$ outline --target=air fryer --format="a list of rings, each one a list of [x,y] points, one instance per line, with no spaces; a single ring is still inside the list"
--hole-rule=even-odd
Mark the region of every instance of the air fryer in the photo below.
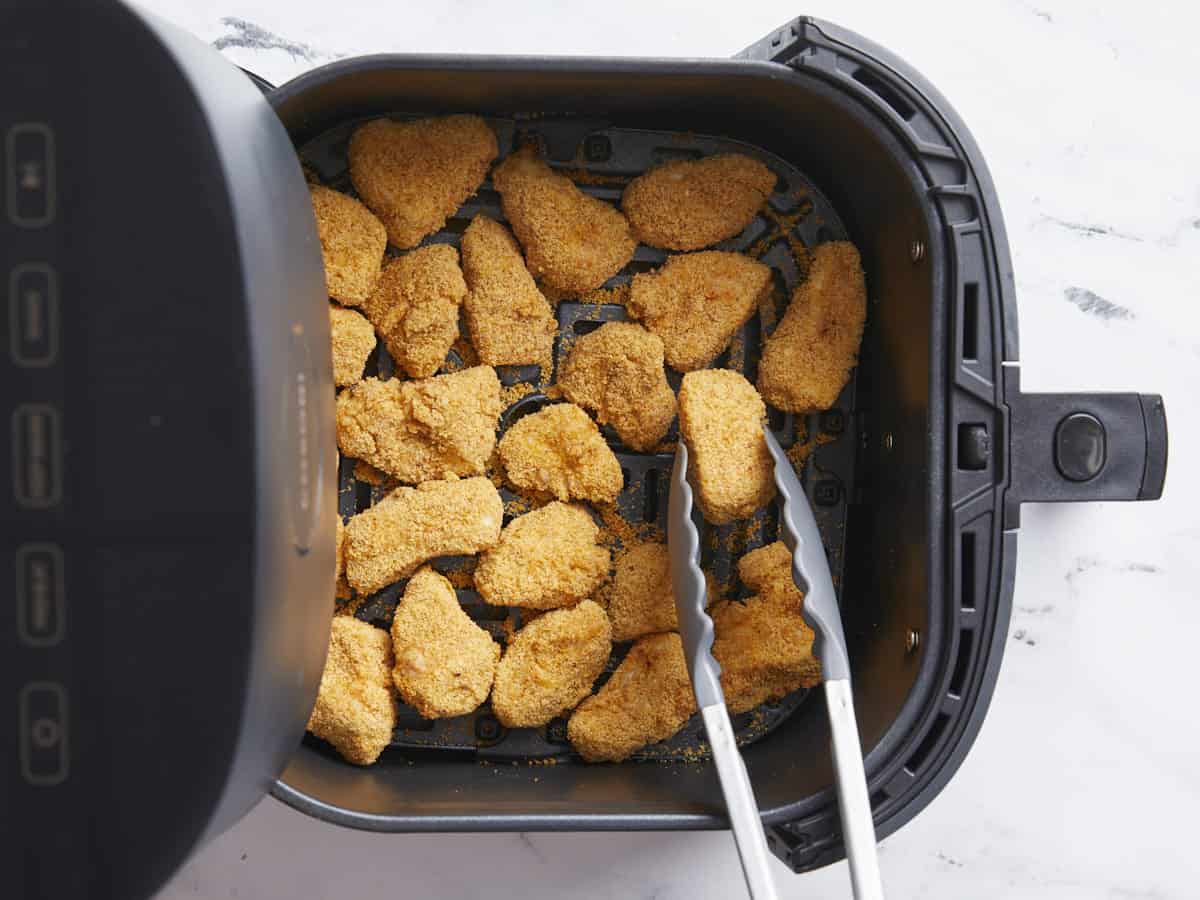
[[[1022,501],[1158,498],[1166,472],[1166,422],[1161,397],[1135,394],[1024,394],[1020,390],[1013,274],[997,199],[979,150],[949,104],[913,70],[886,51],[828,23],[798,18],[730,60],[586,59],[390,55],[341,60],[265,92],[215,51],[165,23],[115,2],[4,0],[0,8],[0,170],[0,262],[7,291],[0,398],[12,437],[0,443],[13,486],[0,503],[0,577],[16,588],[0,612],[0,669],[16,726],[0,750],[0,861],[23,897],[148,896],[201,845],[269,793],[304,812],[346,826],[383,831],[725,828],[718,784],[709,764],[649,758],[619,765],[583,765],[551,730],[500,740],[481,715],[425,744],[409,722],[376,767],[353,768],[303,731],[321,674],[333,602],[333,521],[373,501],[336,462],[327,309],[319,247],[297,151],[337,182],[335,136],[366,116],[475,112],[539,140],[554,164],[605,172],[632,165],[636,134],[685,134],[699,151],[735,142],[778,163],[782,187],[805,186],[816,215],[799,215],[795,237],[806,246],[845,233],[862,251],[871,305],[857,378],[829,415],[771,424],[793,438],[801,425],[832,437],[813,451],[805,477],[840,584],[876,830],[885,837],[925,807],[958,768],[983,721],[999,669],[1011,604]],[[779,709],[744,751],[773,851],[797,872],[822,866],[842,856],[820,693]],[[622,457],[644,511],[665,486],[655,458]],[[508,766],[521,756],[559,755],[556,766]],[[498,209],[485,185],[473,209]]]

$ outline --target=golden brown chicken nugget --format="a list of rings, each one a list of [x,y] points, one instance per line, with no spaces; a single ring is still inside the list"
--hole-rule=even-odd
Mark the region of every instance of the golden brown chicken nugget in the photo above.
[[[516,241],[504,226],[485,216],[477,215],[466,230],[461,241],[462,264],[468,291],[463,306],[471,341],[481,361],[493,365],[548,365],[557,326],[553,311],[526,268]]]
[[[338,395],[336,406],[338,446],[343,454],[365,462],[403,482],[414,483],[454,476],[482,475],[496,443],[496,427],[501,408],[499,380],[491,366],[480,366],[418,381],[380,380],[371,377]]]
[[[653,633],[678,630],[677,612],[670,571],[668,547],[661,542],[647,541],[628,548],[616,558],[614,576],[608,595],[608,614],[612,624],[614,640],[629,640]],[[706,579],[707,605],[717,599],[711,585]]]
[[[538,280],[557,290],[573,292],[583,292],[598,288],[631,260],[638,245],[623,214],[614,207],[581,191],[569,178],[554,171],[528,146],[504,159],[493,174],[493,182],[501,197],[504,213],[524,250],[529,269]]]
[[[817,247],[805,281],[800,284],[777,328],[767,339],[759,367],[757,384],[765,400],[779,410],[798,412],[828,409],[835,404],[856,363],[866,317],[866,287],[858,251],[850,242],[841,241],[822,244]]]
[[[499,538],[503,516],[503,503],[493,483],[485,476],[470,479],[426,482],[414,488],[400,487],[369,509],[352,517],[346,526],[345,553],[347,581],[356,592],[368,594],[409,575],[428,560],[443,556],[478,553],[495,545]]]
[[[375,332],[370,322],[356,311],[330,304],[330,321],[334,380],[335,386],[342,387],[354,384],[361,380],[366,361],[376,344]]]
[[[651,246],[678,251],[698,250],[739,234],[752,220],[773,191],[776,183],[776,175],[762,162],[741,154],[721,154],[697,160],[680,160],[667,162],[634,179],[623,191],[622,208],[640,241]]]
[[[662,339],[667,363],[678,371],[686,372],[706,367],[728,346],[735,333],[755,313],[759,303],[769,295],[773,286],[770,267],[741,254],[718,251],[704,251],[697,253],[670,257],[664,266],[654,272],[636,275],[633,279],[627,306],[631,314]]]
[[[531,727],[544,725],[556,716],[570,710],[591,693],[593,684],[606,665],[611,649],[611,629],[605,611],[593,601],[585,600],[573,608],[552,610],[521,629],[510,640],[498,667],[492,695],[492,709],[499,721],[507,727]]]
[[[754,387],[739,373],[721,368],[687,373],[683,378],[679,395],[680,433],[689,450],[689,479],[695,488],[697,500],[707,520],[714,524],[723,524],[750,516],[769,501],[775,494],[773,462],[762,431],[767,409]]]
[[[396,722],[396,712],[391,683],[392,643],[387,633],[350,616],[336,616],[332,621],[329,648],[316,702],[307,725],[308,731],[333,745],[347,761],[360,765],[373,764],[391,741]]]
[[[435,244],[414,250],[385,264],[380,279],[364,307],[368,317],[378,330],[397,366],[413,378],[430,377],[440,368],[459,333],[459,308],[467,292],[456,247],[444,244]]]
[[[739,573],[743,582],[757,593],[743,601],[725,601],[714,607],[712,613],[716,637],[712,651],[722,669],[721,682],[730,713],[744,712],[768,700],[778,700],[801,687],[813,687],[821,682],[821,666],[812,653],[814,635],[801,616],[803,596],[792,580],[792,556],[781,541],[751,552],[739,560]]]
[[[499,443],[499,454],[508,481],[517,489],[549,494],[560,500],[579,499],[605,504],[615,500],[623,485],[621,466],[596,425],[582,409],[570,403],[551,404],[536,413],[525,416],[509,427]]]
[[[663,343],[660,338],[635,323],[610,322],[577,339],[561,369],[558,382],[567,399],[595,413],[599,422],[613,426],[624,443],[636,450],[648,452],[663,440],[676,414],[676,398],[665,376]]]
[[[642,638],[632,648],[600,690],[582,702],[568,721],[568,738],[575,749],[586,760],[620,762],[641,747],[667,739],[677,733],[697,709],[679,635],[675,633],[661,633]]]
[[[309,189],[322,250],[327,290],[329,297],[348,305],[361,305],[369,295],[379,275],[387,240],[383,224],[361,203],[353,198],[322,186],[309,184]]]
[[[401,121],[377,118],[357,128],[350,141],[348,155],[351,179],[362,201],[383,221],[389,242],[401,249],[413,248],[426,236],[440,230],[451,215],[478,190],[498,152],[495,134],[482,118],[471,115],[454,115],[446,117]]]
[[[469,714],[483,703],[491,689],[501,649],[488,632],[475,623],[462,609],[452,586],[446,578],[427,566],[412,576],[396,609],[391,629],[395,660],[394,683],[401,699],[414,707],[426,720]]]
[[[548,609],[572,605],[589,596],[608,576],[610,561],[609,550],[599,543],[599,530],[588,511],[583,506],[553,502],[513,519],[503,530],[498,543],[481,557],[475,571],[475,584],[481,598],[493,605]]]

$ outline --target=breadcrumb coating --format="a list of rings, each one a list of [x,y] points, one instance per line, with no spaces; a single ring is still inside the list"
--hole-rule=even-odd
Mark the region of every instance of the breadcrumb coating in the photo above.
[[[501,410],[499,381],[492,367],[482,366],[418,381],[366,379],[338,395],[336,406],[338,446],[344,455],[356,458],[404,482],[415,483],[448,477],[482,474],[495,446],[497,422]]]
[[[334,190],[310,183],[309,190],[321,245],[328,296],[346,305],[361,305],[369,295],[378,277],[387,242],[387,236],[383,224],[358,200]]]
[[[779,325],[766,341],[759,367],[757,382],[764,399],[777,409],[794,412],[804,412],[827,409],[834,405],[856,362],[866,317],[866,287],[858,251],[850,242],[839,241],[822,244],[816,248],[806,280],[798,286]]]
[[[781,541],[750,552],[739,561],[738,568],[742,582],[758,593],[743,601],[724,601],[711,610],[716,636],[712,652],[722,668],[721,681],[726,703],[731,713],[744,712],[768,700],[778,700],[801,687],[813,687],[821,682],[820,664],[812,654],[814,635],[801,616],[803,596],[792,580],[791,555]]]
[[[505,727],[532,727],[544,725],[556,716],[572,709],[591,692],[595,680],[603,670],[610,654],[612,634],[608,619],[603,609],[592,600],[584,600],[573,608],[550,611],[518,631],[509,641],[498,668],[492,693],[492,711]]]
[[[357,128],[349,143],[348,156],[351,180],[362,201],[383,221],[389,242],[401,249],[415,247],[424,237],[441,229],[450,215],[478,190],[499,150],[494,132],[483,119],[472,115],[456,115],[403,122],[377,118]]]
[[[329,648],[316,702],[307,725],[308,731],[333,745],[346,760],[357,765],[368,765],[375,762],[391,741],[396,721],[396,712],[391,683],[392,643],[387,633],[350,616],[337,616],[332,621]]]
[[[380,279],[365,305],[365,311],[383,339],[397,366],[412,378],[430,377],[440,368],[459,333],[459,308],[468,290],[459,264],[458,249],[446,244],[435,244],[414,250],[385,264]]]
[[[705,518],[713,524],[723,524],[750,516],[769,501],[775,494],[773,462],[762,431],[767,409],[754,387],[738,372],[721,368],[687,373],[683,378],[679,395],[680,433],[689,450],[689,476]]]
[[[482,556],[475,570],[475,585],[484,601],[493,605],[546,609],[570,606],[589,596],[603,583],[609,573],[610,557],[608,549],[599,543],[600,531],[585,507],[553,501],[546,505],[513,519],[505,526],[497,544]]]
[[[362,379],[366,361],[376,344],[375,332],[369,321],[357,312],[330,304],[330,321],[334,382],[337,387],[353,385]]]
[[[624,215],[614,207],[581,191],[569,178],[554,171],[538,157],[532,147],[525,147],[505,159],[493,172],[493,182],[501,197],[504,214],[524,249],[529,270],[540,281],[557,290],[581,292],[598,288],[631,260],[637,245]]]
[[[568,720],[568,739],[585,760],[620,762],[642,747],[668,738],[678,732],[697,709],[679,635],[673,632],[652,635],[638,640],[603,687],[595,694],[584,700]]]
[[[499,539],[503,515],[503,503],[493,483],[485,476],[460,480],[430,481],[413,488],[402,486],[367,510],[352,517],[346,526],[345,551],[347,581],[360,594],[368,594],[409,575],[428,560],[443,556],[474,554],[494,546]]]
[[[551,306],[539,290],[526,266],[516,242],[504,226],[481,214],[476,216],[465,231],[461,243],[462,265],[468,290],[464,303],[465,318],[470,337],[481,361],[493,365],[546,365],[551,358],[553,342],[557,332],[557,323]]]
[[[662,340],[638,324],[623,322],[610,322],[577,339],[560,371],[558,383],[567,399],[595,413],[600,424],[611,424],[626,445],[637,451],[649,451],[663,440],[676,414],[676,398],[666,379],[664,368],[664,350]]]
[[[394,683],[401,699],[416,708],[422,718],[433,719],[464,715],[473,711],[483,703],[491,689],[501,649],[488,632],[472,621],[459,604],[454,588],[445,577],[426,566],[412,576],[396,609],[391,629],[395,660],[393,672]]]
[[[653,633],[678,630],[677,613],[670,572],[668,547],[663,543],[658,541],[647,541],[632,545],[616,557],[612,584],[608,592],[608,614],[613,628],[613,639],[619,641],[635,639]],[[707,589],[706,605],[712,603],[716,596],[709,582]]]
[[[754,314],[761,300],[768,296],[773,286],[770,267],[741,254],[719,251],[702,252],[670,257],[664,266],[654,272],[634,275],[627,305],[629,312],[663,340],[666,362],[678,371],[687,372],[706,367],[727,347],[737,330]]]
[[[720,154],[697,160],[677,160],[667,162],[632,180],[623,192],[622,207],[638,239],[648,245],[678,251],[698,250],[739,234],[752,220],[774,190],[777,176],[762,162],[741,154]]]
[[[620,464],[600,433],[598,427],[582,409],[569,402],[550,405],[537,412],[524,416],[509,427],[499,443],[499,454],[507,479],[515,488],[549,494],[560,500],[581,499],[603,504],[614,502],[622,487],[623,479]]]

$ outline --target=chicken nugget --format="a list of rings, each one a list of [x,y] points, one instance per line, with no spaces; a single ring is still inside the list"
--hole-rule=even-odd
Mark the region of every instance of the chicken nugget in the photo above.
[[[336,387],[350,386],[361,380],[366,361],[376,344],[375,332],[370,322],[356,311],[330,304],[330,320],[334,381]]]
[[[489,604],[537,609],[549,609],[572,605],[589,596],[607,578],[611,557],[607,548],[599,544],[599,530],[588,511],[582,506],[553,501],[546,505],[513,519],[503,530],[498,543],[481,557],[475,571],[475,585],[482,599]]]
[[[482,474],[495,445],[497,422],[501,409],[499,380],[491,366],[480,366],[418,381],[380,380],[371,377],[338,395],[336,406],[338,446],[343,454],[365,462],[403,482],[416,483],[434,479]]]
[[[348,156],[351,180],[362,201],[383,221],[389,242],[401,249],[413,248],[426,236],[441,229],[450,215],[478,190],[499,150],[494,132],[484,120],[474,115],[454,115],[446,117],[403,121],[375,119],[357,128],[349,143]]]
[[[395,660],[394,683],[401,700],[415,707],[426,720],[469,714],[483,703],[491,689],[501,649],[488,632],[475,623],[462,609],[452,586],[445,577],[426,566],[411,577],[396,608],[391,629]]]
[[[391,682],[392,643],[386,632],[350,616],[336,616],[332,621],[329,648],[316,702],[307,724],[308,731],[333,745],[347,761],[359,765],[373,764],[391,741],[396,722],[396,711]]]
[[[608,592],[608,614],[613,628],[613,639],[619,641],[635,639],[647,634],[678,630],[676,607],[670,572],[668,548],[662,542],[648,541],[633,545],[616,557],[612,585]],[[708,596],[706,605],[715,599],[711,584],[706,584]]]
[[[620,465],[595,424],[583,410],[572,403],[551,404],[536,413],[525,416],[509,427],[499,443],[499,454],[508,481],[516,488],[552,495],[560,500],[580,499],[605,504],[614,502],[622,487],[623,479]]]
[[[677,733],[697,709],[679,635],[673,632],[651,635],[637,641],[601,689],[578,706],[568,721],[568,737],[573,747],[586,760],[620,762],[641,747],[667,739]]]
[[[550,611],[524,627],[511,638],[498,667],[492,695],[492,709],[498,720],[507,727],[531,727],[544,725],[556,716],[571,709],[591,693],[593,684],[606,665],[611,649],[611,629],[605,611],[594,601],[584,600],[573,608]]]
[[[765,400],[777,409],[796,413],[827,409],[834,405],[856,362],[866,317],[866,287],[858,251],[850,242],[839,241],[822,244],[817,247],[806,279],[796,290],[784,315],[776,329],[767,339],[759,366],[757,385]]]
[[[535,277],[550,287],[561,291],[582,292],[598,288],[619,271],[632,259],[637,243],[623,214],[613,206],[581,191],[569,178],[554,171],[528,146],[504,159],[493,173],[493,182],[501,197],[504,214],[525,251],[528,267]]]
[[[773,285],[770,267],[741,254],[718,251],[704,251],[697,253],[670,257],[664,266],[654,272],[637,275],[633,278],[627,307],[630,313],[663,340],[666,362],[678,371],[687,372],[706,367],[727,347],[737,330],[754,314],[760,302],[770,294]]]
[[[730,713],[744,712],[768,700],[778,700],[801,687],[813,687],[821,682],[821,666],[812,653],[814,635],[801,616],[803,596],[792,580],[792,556],[781,541],[751,552],[739,560],[738,569],[743,582],[758,593],[741,602],[725,600],[712,609],[715,634],[713,653],[721,667],[721,684]]]
[[[741,154],[721,154],[697,160],[677,160],[667,162],[632,180],[623,192],[622,207],[638,239],[648,245],[678,251],[698,250],[739,234],[752,220],[773,191],[777,180],[775,174],[762,162]]]
[[[467,326],[472,343],[481,361],[493,365],[549,364],[557,325],[552,308],[540,291],[526,267],[516,242],[504,226],[483,215],[477,215],[466,230],[461,241],[462,264],[468,291],[463,304]]]
[[[558,382],[567,399],[595,413],[600,424],[611,424],[626,445],[638,451],[649,451],[663,440],[676,414],[676,398],[665,377],[663,341],[638,324],[623,322],[610,322],[577,339],[561,369]]]
[[[467,292],[456,247],[444,244],[435,244],[415,250],[385,263],[380,279],[365,305],[365,311],[383,339],[397,366],[413,378],[431,377],[441,366],[459,333],[459,308]]]
[[[723,524],[750,516],[769,501],[775,494],[773,462],[762,431],[767,409],[754,387],[738,372],[720,368],[688,373],[683,378],[679,395],[680,433],[689,450],[689,476],[705,518],[712,524]]]
[[[366,206],[353,198],[323,186],[310,184],[309,189],[322,251],[328,296],[346,305],[361,305],[369,295],[378,277],[387,242],[387,236],[383,225]]]
[[[494,546],[499,539],[503,516],[503,502],[493,483],[485,476],[470,479],[426,482],[414,488],[400,487],[367,510],[352,517],[346,526],[345,545],[346,576],[351,587],[360,594],[369,594],[410,574],[427,561],[441,556],[474,554]]]

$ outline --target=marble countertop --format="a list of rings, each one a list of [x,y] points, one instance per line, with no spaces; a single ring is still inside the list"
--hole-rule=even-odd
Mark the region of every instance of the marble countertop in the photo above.
[[[861,32],[912,62],[952,101],[982,146],[1000,193],[1014,260],[1019,302],[1023,387],[1027,390],[1137,390],[1163,393],[1170,421],[1171,462],[1164,499],[1157,503],[1027,506],[1020,533],[1015,604],[1004,665],[986,724],[962,769],[929,808],[882,845],[881,866],[890,897],[1049,900],[1195,897],[1200,886],[1200,856],[1184,838],[1200,798],[1200,718],[1192,691],[1194,645],[1200,630],[1200,522],[1195,457],[1200,446],[1200,134],[1192,44],[1200,19],[1195,5],[1011,0],[986,4],[812,0],[808,3],[579,2],[385,4],[368,0],[144,0],[142,4],[215,44],[231,59],[277,82],[339,56],[386,51],[728,56],[803,11]],[[669,898],[740,896],[743,882],[728,833],[423,835],[374,835],[326,826],[269,799],[195,857],[160,894],[164,898],[371,898],[475,896]],[[842,864],[802,877],[776,867],[781,897],[848,898],[846,868]]]

